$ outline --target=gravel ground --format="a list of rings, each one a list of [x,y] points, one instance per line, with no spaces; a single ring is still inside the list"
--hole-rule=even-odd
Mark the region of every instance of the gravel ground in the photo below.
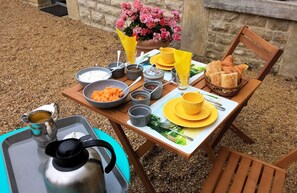
[[[2,0],[0,7],[0,60],[0,85],[1,101],[0,116],[1,134],[26,125],[19,120],[22,114],[42,105],[57,102],[61,109],[61,117],[66,117],[78,114],[86,117],[94,127],[98,127],[117,138],[106,119],[99,116],[89,110],[62,96],[61,92],[65,89],[76,84],[74,74],[80,69],[98,64],[105,67],[109,62],[116,60],[116,50],[121,46],[117,37],[114,33],[105,32],[91,27],[65,17],[60,18],[44,13],[33,7],[18,0]],[[269,162],[273,162],[282,155],[286,153],[296,145],[297,121],[295,116],[297,104],[297,81],[287,80],[283,77],[269,75],[251,99],[248,105],[240,114],[235,122],[249,135],[257,142],[251,145],[245,143],[232,132],[227,132],[219,146],[226,146],[249,154]],[[186,160],[173,153],[166,151],[162,148],[156,147],[141,159],[145,169],[157,192],[199,192],[200,187],[212,166],[206,158],[200,156],[201,152],[197,152],[190,160]],[[289,169],[285,192],[293,193],[297,192],[297,165],[293,164]],[[131,166],[131,177],[130,192],[145,192],[143,186]],[[130,132],[126,132],[135,148],[143,142],[143,138]]]

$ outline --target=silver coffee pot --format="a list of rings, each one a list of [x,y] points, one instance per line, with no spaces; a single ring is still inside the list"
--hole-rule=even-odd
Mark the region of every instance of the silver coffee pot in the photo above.
[[[55,141],[48,144],[45,149],[45,153],[51,157],[45,164],[44,174],[43,175],[48,193],[105,193],[105,181],[103,168],[100,157],[96,150],[90,147],[97,146],[101,146],[107,148],[111,154],[111,159],[104,171],[108,173],[112,170],[116,162],[116,156],[112,146],[108,143],[102,140],[87,140],[91,137],[87,135],[79,139],[73,138],[66,139],[59,141]]]

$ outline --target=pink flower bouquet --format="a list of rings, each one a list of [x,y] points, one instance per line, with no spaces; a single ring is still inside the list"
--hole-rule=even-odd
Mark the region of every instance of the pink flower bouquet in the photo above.
[[[148,40],[152,39],[157,40],[163,40],[164,42],[179,41],[180,39],[181,28],[178,24],[180,21],[180,15],[178,11],[172,11],[172,16],[165,16],[164,12],[165,11],[157,7],[152,8],[147,6],[143,6],[139,0],[136,0],[131,4],[127,2],[122,3],[122,13],[120,17],[116,22],[116,27],[124,32],[124,34],[131,37],[135,35],[137,40]]]

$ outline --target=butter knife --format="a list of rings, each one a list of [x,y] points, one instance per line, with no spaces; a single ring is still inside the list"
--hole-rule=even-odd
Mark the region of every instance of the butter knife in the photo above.
[[[182,134],[177,131],[174,130],[170,128],[169,124],[165,123],[161,123],[161,125],[160,126],[164,129],[169,130],[181,136],[186,138],[187,139],[191,141],[195,140],[194,139],[186,135]]]
[[[222,105],[222,104],[215,101],[211,100],[207,98],[205,98],[205,100],[211,103],[215,106],[215,108],[219,109],[217,110],[225,111],[225,109]]]

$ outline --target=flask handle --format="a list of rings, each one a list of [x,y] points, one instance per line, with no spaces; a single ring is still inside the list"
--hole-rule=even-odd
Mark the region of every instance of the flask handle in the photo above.
[[[100,146],[104,147],[110,151],[111,155],[111,159],[107,166],[106,165],[105,172],[108,173],[114,168],[116,161],[116,155],[113,148],[108,142],[101,140],[89,140],[87,141],[83,141],[82,143],[84,148],[86,148],[96,146]]]

